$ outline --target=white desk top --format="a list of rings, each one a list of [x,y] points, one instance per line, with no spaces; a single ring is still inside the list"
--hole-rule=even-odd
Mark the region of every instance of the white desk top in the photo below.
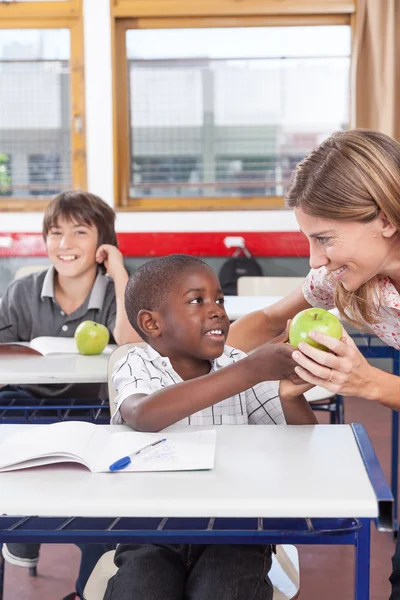
[[[225,308],[230,320],[235,320],[251,312],[262,309],[275,303],[280,300],[283,296],[225,296]]]
[[[166,517],[268,517],[272,518],[299,517],[321,518],[358,517],[373,518],[379,515],[377,501],[359,452],[351,427],[347,425],[317,426],[217,426],[216,466],[213,470],[193,472],[94,474],[79,466],[53,466],[0,474],[0,514],[14,516],[36,515],[41,516]],[[24,427],[20,425],[0,425],[0,440],[13,429]]]
[[[30,384],[102,383],[107,381],[107,365],[109,354],[105,353],[92,356],[85,356],[78,354],[66,354],[50,354],[45,356],[33,355],[17,355],[10,357],[1,356],[0,360],[0,384],[11,384],[15,385]]]

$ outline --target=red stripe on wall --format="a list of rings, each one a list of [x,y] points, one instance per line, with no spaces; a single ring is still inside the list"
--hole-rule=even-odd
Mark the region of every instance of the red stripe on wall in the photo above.
[[[233,249],[227,249],[223,242],[226,236],[243,237],[250,252],[257,257],[309,257],[309,247],[307,239],[299,232],[171,232],[147,233],[125,232],[118,234],[119,246],[125,257],[153,257],[166,255],[174,253],[183,253],[203,257],[227,257],[233,253]],[[41,233],[0,233],[0,257],[46,256],[45,247]]]

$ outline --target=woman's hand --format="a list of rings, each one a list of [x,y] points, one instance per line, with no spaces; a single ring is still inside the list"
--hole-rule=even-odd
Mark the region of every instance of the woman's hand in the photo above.
[[[120,274],[126,272],[123,261],[123,255],[116,246],[108,244],[102,244],[97,250],[95,260],[100,264],[104,264],[108,275],[115,281],[116,277]]]
[[[343,337],[339,340],[316,331],[309,334],[311,338],[329,348],[330,352],[325,352],[315,348],[304,342],[300,343],[298,350],[293,353],[293,358],[298,364],[295,371],[304,381],[321,386],[335,393],[358,396],[364,387],[372,383],[373,373],[373,368],[362,355],[349,335],[343,329]]]

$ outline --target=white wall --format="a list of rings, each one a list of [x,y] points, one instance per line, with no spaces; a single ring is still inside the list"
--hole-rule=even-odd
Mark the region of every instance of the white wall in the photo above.
[[[208,231],[299,231],[298,225],[292,211],[248,211],[234,212],[174,212],[164,213],[160,212],[152,213],[118,213],[116,227],[118,232],[185,232]],[[1,232],[42,232],[42,213],[1,213]]]
[[[85,70],[86,118],[88,190],[100,196],[112,205],[114,204],[113,157],[113,123],[112,100],[112,68],[111,45],[111,27],[110,4],[109,0],[84,0],[84,36]]]

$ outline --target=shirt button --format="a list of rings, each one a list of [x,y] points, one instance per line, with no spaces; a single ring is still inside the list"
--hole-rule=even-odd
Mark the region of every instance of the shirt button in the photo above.
[[[66,313],[62,310],[61,309],[60,313],[63,317],[65,314]]]
[[[162,361],[162,365],[163,367],[167,367],[167,362],[166,361]]]
[[[63,331],[67,331],[68,330],[68,326],[67,325],[63,325],[62,328]]]

